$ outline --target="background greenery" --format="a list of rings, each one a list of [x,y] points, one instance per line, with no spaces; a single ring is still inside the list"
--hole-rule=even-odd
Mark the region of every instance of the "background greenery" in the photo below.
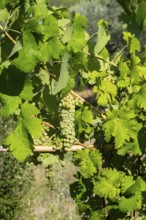
[[[76,213],[76,207],[74,203],[70,197],[68,184],[69,185],[73,179],[72,173],[74,172],[74,167],[69,158],[67,163],[64,169],[59,164],[51,167],[52,177],[49,181],[54,181],[51,190],[47,185],[48,183],[45,177],[44,169],[43,165],[36,167],[33,165],[29,166],[25,164],[21,164],[16,161],[9,153],[0,154],[0,219],[4,220],[15,219],[15,220],[20,219],[25,220],[30,219],[57,219],[55,220],[70,219],[76,220],[80,218]],[[102,18],[108,21],[112,38],[109,48],[111,52],[117,50],[118,47],[121,47],[122,42],[121,38],[122,34],[122,22],[119,21],[119,17],[123,11],[121,6],[120,6],[114,1],[105,0],[103,1],[96,0],[86,1],[88,0],[80,1],[69,1],[50,1],[50,4],[65,7],[69,7],[71,12],[75,11],[80,13],[86,16],[89,21],[88,30],[92,35],[97,29],[97,21]],[[0,125],[1,126],[0,131],[1,131],[0,142],[2,143],[5,135],[10,132],[13,125],[10,120],[7,127],[5,126],[6,122],[1,120]]]

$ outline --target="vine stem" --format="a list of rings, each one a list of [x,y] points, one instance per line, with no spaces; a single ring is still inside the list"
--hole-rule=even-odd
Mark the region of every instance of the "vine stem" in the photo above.
[[[15,44],[16,44],[16,42],[5,29],[0,25],[0,29],[3,33],[4,32],[5,35]]]
[[[55,149],[55,146],[34,146],[33,152],[47,152],[45,153],[50,152],[55,152],[59,151]],[[84,149],[86,147],[76,144],[72,146],[71,147],[71,148],[64,150],[70,152],[75,152],[75,151]],[[4,152],[2,153],[6,152],[10,152],[9,149],[5,148],[2,146],[0,146],[0,152]],[[61,149],[60,151],[62,151]]]
[[[97,32],[94,33],[89,37],[90,38],[86,40],[86,44],[84,45],[82,49],[84,49],[87,45],[88,42],[96,35],[97,35]]]
[[[93,145],[81,143],[82,142],[77,141],[75,144],[79,146],[81,146],[85,148],[93,149],[95,147]]]
[[[55,125],[53,125],[48,122],[43,121],[42,123],[47,126],[51,128],[56,129],[54,126]]]
[[[112,60],[113,64],[116,60],[122,53],[128,46],[126,44],[119,52]]]
[[[82,51],[88,55],[100,60],[104,61],[104,62],[114,66],[114,67],[118,67],[117,66],[113,61],[107,61],[105,60],[101,57],[95,56],[88,52],[89,51],[84,50]]]
[[[96,147],[92,145],[85,144],[77,141],[77,142],[68,149],[64,150],[67,151],[74,152],[78,150],[81,150],[86,148],[91,149],[97,149],[95,148],[100,146],[96,145]],[[60,151],[57,149],[56,148],[56,147],[52,145],[53,146],[34,146],[33,152],[55,152]],[[0,147],[0,152],[10,152],[8,148],[1,146]],[[63,150],[61,149],[60,149],[61,152]]]

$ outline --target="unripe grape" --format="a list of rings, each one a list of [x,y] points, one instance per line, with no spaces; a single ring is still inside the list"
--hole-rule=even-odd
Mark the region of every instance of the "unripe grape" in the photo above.
[[[43,124],[43,129],[41,133],[41,137],[38,139],[33,139],[34,144],[35,146],[39,145],[43,145],[44,146],[49,144],[50,140],[49,136],[48,135],[49,127]]]
[[[61,100],[59,104],[59,110],[60,124],[61,136],[63,140],[63,146],[64,148],[68,148],[74,143],[75,139],[74,123],[75,105],[75,100],[72,94],[70,93],[61,99]]]

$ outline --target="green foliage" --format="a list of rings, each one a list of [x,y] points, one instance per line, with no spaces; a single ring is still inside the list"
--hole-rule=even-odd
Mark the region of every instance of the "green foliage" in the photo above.
[[[78,163],[80,166],[80,171],[81,173],[84,178],[90,178],[97,172],[97,168],[98,170],[102,164],[102,158],[100,152],[97,150],[92,150],[92,151],[88,149],[83,150],[85,151],[80,151],[75,155],[74,159],[78,161]]]
[[[69,63],[68,65],[69,59],[70,57],[68,53],[64,54],[64,56],[62,60],[62,63],[60,71],[60,75],[57,83],[53,89],[52,90],[52,94],[54,95],[61,91],[61,90],[65,88],[69,80],[69,72],[68,67],[69,69]]]
[[[98,40],[95,47],[95,54],[97,54],[101,52],[104,48],[110,39],[110,34],[109,36],[107,27],[108,25],[104,20],[100,20],[98,24],[98,32],[97,36]]]
[[[115,148],[118,149],[122,147],[127,143],[125,142],[130,142],[130,140],[136,141],[138,133],[142,127],[142,125],[135,120],[135,116],[137,116],[129,109],[125,109],[124,107],[118,110],[113,110],[112,112],[108,112],[107,115],[107,119],[103,125],[103,129],[105,130],[105,139],[108,143],[111,139],[111,137],[112,135],[115,139]],[[139,153],[141,153],[139,147],[137,146],[138,147],[137,151],[137,155]],[[120,134],[119,132],[120,129]]]
[[[7,118],[17,110],[19,106],[20,103],[21,105],[21,100],[20,98],[16,96],[17,97],[13,96],[9,96],[1,93],[0,95],[0,99],[2,104],[2,106],[0,110],[1,110],[0,112],[3,117],[6,118]]]
[[[29,135],[31,135],[31,137],[37,138],[40,136],[41,128],[41,120],[37,118],[31,117],[38,114],[38,109],[34,106],[27,103],[23,103],[25,104],[22,104],[22,110],[21,108],[22,113],[22,117],[21,115],[17,122],[16,127],[13,133],[8,136],[5,141],[5,145],[11,146],[10,147],[10,149],[13,153],[15,157],[21,161],[24,161],[26,158],[31,152],[31,146],[29,138]]]
[[[118,48],[120,48],[122,44],[121,35],[122,37],[122,24],[120,20],[119,22],[119,16],[120,16],[122,12],[122,8],[120,6],[116,1],[104,0],[89,0],[91,1],[85,0],[80,0],[79,2],[74,5],[70,5],[69,9],[72,13],[74,11],[80,13],[88,18],[88,24],[87,29],[90,34],[91,34],[92,38],[92,40],[95,40],[95,34],[97,31],[97,24],[99,21],[100,20],[104,18],[109,23],[110,35],[111,40],[108,45],[108,47],[112,53]]]
[[[22,71],[26,73],[28,73],[32,71],[35,67],[37,62],[37,51],[38,47],[33,36],[30,32],[24,32],[23,35],[23,46],[21,50],[20,49],[18,58],[14,59],[15,60],[11,63],[14,65]]]
[[[145,151],[146,103],[145,99],[146,87],[146,48],[142,47],[136,33],[145,26],[143,7],[144,1],[124,1],[120,3],[128,14],[128,19],[133,19],[132,25],[137,24],[135,32],[124,31],[123,36],[125,46],[114,55],[111,55],[106,47],[110,39],[110,35],[108,31],[108,23],[102,20],[98,23],[97,40],[93,43],[92,38],[86,31],[87,19],[83,16],[76,13],[70,15],[67,9],[50,8],[45,1],[28,1],[20,6],[19,1],[3,1],[0,6],[2,10],[0,14],[4,22],[8,19],[6,30],[2,27],[1,31],[0,90],[0,114],[6,122],[11,118],[15,121],[11,134],[7,133],[6,139],[2,141],[19,161],[23,162],[31,154],[35,140],[41,138],[43,133],[43,122],[50,127],[47,131],[49,142],[56,150],[61,150],[60,157],[74,144],[80,144],[86,148],[74,154],[74,163],[81,168],[75,175],[76,180],[71,186],[71,194],[77,203],[82,219],[121,219],[142,217],[146,215],[146,206]],[[72,89],[76,88],[76,75],[79,81],[79,85],[85,87],[89,86],[93,88],[93,96],[95,107],[77,94]],[[56,159],[50,156],[45,161],[47,165]]]

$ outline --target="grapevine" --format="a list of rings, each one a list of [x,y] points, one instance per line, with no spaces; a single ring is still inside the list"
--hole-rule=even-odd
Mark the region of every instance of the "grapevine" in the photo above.
[[[0,19],[7,27],[0,26],[2,36],[0,44],[1,53],[0,66],[0,106],[1,128],[4,134],[0,143],[9,150],[20,162],[24,162],[31,154],[36,145],[53,145],[51,156],[47,154],[41,160],[47,162],[46,167],[51,167],[50,163],[60,156],[64,156],[74,144],[79,143],[83,149],[73,153],[73,162],[79,168],[75,175],[76,180],[70,187],[72,196],[78,205],[79,212],[83,218],[91,220],[102,219],[122,220],[127,219],[146,218],[146,170],[145,149],[146,137],[145,133],[146,123],[146,48],[142,46],[140,40],[136,37],[145,27],[146,4],[144,0],[138,1],[118,1],[125,10],[125,21],[135,28],[133,32],[123,31],[123,41],[125,45],[114,54],[110,54],[107,48],[110,41],[108,23],[102,19],[98,22],[97,39],[93,42],[93,38],[87,32],[87,18],[74,12],[71,16],[68,10],[51,7],[43,0],[27,0],[27,2],[5,0],[0,2]],[[80,90],[92,87],[94,106],[75,93],[78,84],[81,86]],[[12,119],[12,130],[5,132],[11,123]],[[86,147],[90,142],[93,147]]]

